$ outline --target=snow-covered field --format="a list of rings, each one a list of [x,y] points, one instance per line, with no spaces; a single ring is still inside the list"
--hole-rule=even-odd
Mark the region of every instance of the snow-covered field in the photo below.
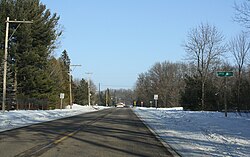
[[[235,113],[229,113],[228,117],[224,117],[224,113],[216,112],[202,112],[182,111],[180,107],[174,110],[170,110],[147,108],[137,108],[133,111],[148,125],[165,141],[181,155],[184,156],[198,156],[196,157],[205,156],[219,156],[250,157],[250,114],[242,114],[241,116]]]
[[[5,112],[4,115],[1,111],[0,114],[0,132],[20,127],[42,122],[49,121],[66,117],[68,117],[84,113],[97,111],[98,110],[105,108],[106,107],[97,106],[91,107],[93,106],[82,106],[74,104],[73,104],[71,109],[70,110],[68,105],[66,109],[59,110],[61,109],[50,110],[24,110]]]

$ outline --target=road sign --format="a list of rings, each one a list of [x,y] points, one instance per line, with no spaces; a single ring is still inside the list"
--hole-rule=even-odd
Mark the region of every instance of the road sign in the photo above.
[[[60,109],[64,108],[63,107],[63,101],[65,94],[64,93],[60,93],[60,97],[61,101]]]
[[[64,99],[64,93],[60,93],[60,99]]]
[[[155,104],[156,109],[157,108],[157,104],[158,96],[156,93],[154,96]]]
[[[228,77],[233,76],[233,72],[231,71],[219,71],[218,73],[217,71],[217,76],[222,77]]]
[[[154,100],[158,100],[158,95],[155,94],[154,96]]]
[[[218,73],[217,71],[217,76],[222,77],[226,78],[225,79],[225,83],[224,98],[225,112],[225,117],[227,117],[227,94],[226,89],[227,91],[226,87],[227,89],[227,77],[229,77],[233,76],[233,72],[231,71],[219,71]]]

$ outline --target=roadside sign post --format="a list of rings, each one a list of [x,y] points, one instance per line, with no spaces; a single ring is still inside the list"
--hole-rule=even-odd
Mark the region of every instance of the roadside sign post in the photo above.
[[[60,109],[62,109],[64,96],[64,93],[60,93],[61,104]]]
[[[156,93],[154,96],[155,104],[156,109],[158,106],[157,105],[158,95]]]
[[[227,117],[227,77],[232,77],[233,76],[233,72],[231,71],[219,71],[218,73],[217,71],[217,76],[220,77],[224,77],[224,85],[225,83],[224,90],[224,104],[225,110],[224,108],[225,112],[225,117]]]
[[[135,108],[136,106],[136,102],[135,100],[133,105],[134,105]]]
[[[144,102],[142,100],[141,103],[141,107],[143,107]]]
[[[152,107],[153,101],[150,101],[150,107]]]

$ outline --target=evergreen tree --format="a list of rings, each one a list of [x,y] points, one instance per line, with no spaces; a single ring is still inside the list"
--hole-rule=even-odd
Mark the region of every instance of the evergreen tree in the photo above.
[[[99,95],[97,95],[99,100],[98,103],[100,105],[105,106],[106,105],[105,98],[105,92],[103,91],[99,91],[101,92],[97,94]]]
[[[59,59],[60,64],[61,68],[61,75],[62,79],[61,92],[64,93],[65,93],[65,97],[64,102],[69,102],[69,80],[70,64],[70,59],[68,55],[68,52],[65,50],[64,50],[61,55]],[[72,89],[74,88],[74,84],[72,79],[71,81]]]
[[[84,105],[88,104],[88,84],[86,80],[82,79],[80,82],[80,84],[78,85],[74,91],[74,99],[75,101],[74,100],[75,103],[80,105]]]
[[[111,104],[111,99],[110,90],[108,87],[107,90],[105,92],[105,104],[108,106],[112,105]]]
[[[55,47],[57,39],[60,35],[62,33],[58,31],[58,22],[59,18],[57,14],[53,14],[38,0],[1,0],[0,3],[0,21],[5,21],[7,16],[12,20],[16,19],[19,20],[32,20],[34,24],[21,24],[19,27],[18,24],[10,24],[10,35],[18,27],[17,31],[15,33],[9,41],[9,57],[14,63],[15,70],[14,70],[18,85],[17,91],[19,95],[26,97],[39,98],[47,99],[54,88],[53,83],[49,78],[48,64],[51,53]],[[5,29],[4,23],[1,22],[0,31],[1,36],[0,41],[1,45],[3,44],[3,40],[2,36],[4,33]],[[2,46],[1,46],[1,50],[3,51]]]
[[[51,59],[49,61],[49,65],[47,71],[48,69],[49,75],[49,80],[51,80],[52,90],[49,94],[49,100],[50,100],[52,104],[58,104],[57,108],[59,108],[60,103],[59,94],[64,92],[63,88],[64,89],[63,85],[64,85],[62,69],[61,64],[59,60],[53,57],[51,57]],[[65,103],[65,100],[64,101]]]
[[[6,82],[7,80],[6,85],[6,96],[7,94],[6,101],[6,109],[9,110],[15,108],[16,100],[15,90],[14,85],[14,75],[13,71],[12,64],[9,64],[7,67]],[[1,73],[0,74],[0,98],[2,101],[3,94],[2,96],[3,86],[3,63],[2,61],[0,68]]]
[[[65,72],[66,71],[70,69],[70,59],[68,55],[68,52],[65,50],[64,50],[61,55],[60,60],[61,60],[64,67]]]
[[[186,109],[197,110],[201,110],[201,91],[200,81],[198,77],[197,76],[189,77],[191,76],[186,76],[185,81],[186,85],[181,97],[183,106]]]
[[[205,102],[206,104],[206,108],[202,108],[201,101],[201,82],[200,77],[196,76],[190,76],[186,75],[185,81],[186,85],[184,90],[181,95],[183,96],[181,98],[183,106],[185,109],[194,110],[218,110],[222,109],[222,107],[217,105],[222,104],[220,101],[220,99],[218,97],[218,90],[215,86],[212,80],[213,79],[208,79],[205,85],[206,90],[205,95],[207,98]]]

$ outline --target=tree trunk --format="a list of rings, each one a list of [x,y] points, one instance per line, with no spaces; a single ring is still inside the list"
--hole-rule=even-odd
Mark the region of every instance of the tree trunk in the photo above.
[[[240,112],[241,108],[240,103],[240,94],[241,80],[241,71],[239,68],[239,70],[238,73],[239,71],[238,75],[238,79],[237,92],[237,112]]]
[[[205,97],[205,82],[206,81],[202,80],[202,99],[201,97],[202,101],[201,99],[202,106],[202,110],[205,110],[205,101],[204,103]]]
[[[240,78],[239,80],[237,90],[237,112],[240,112],[240,107],[241,109],[240,104]]]

